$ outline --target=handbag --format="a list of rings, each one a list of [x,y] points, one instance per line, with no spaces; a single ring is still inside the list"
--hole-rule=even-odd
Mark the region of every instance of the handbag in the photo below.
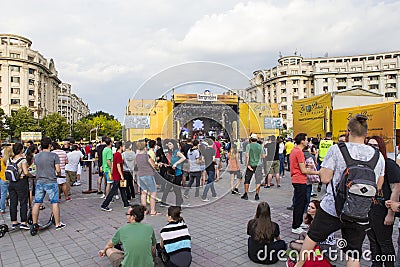
[[[312,157],[308,157],[305,162],[305,164],[307,167],[307,169],[315,171],[317,170],[315,163]],[[307,177],[307,184],[319,183],[320,182],[320,178],[319,175],[314,175],[308,174]]]
[[[122,188],[126,188],[127,186],[127,180],[120,180],[120,187]]]

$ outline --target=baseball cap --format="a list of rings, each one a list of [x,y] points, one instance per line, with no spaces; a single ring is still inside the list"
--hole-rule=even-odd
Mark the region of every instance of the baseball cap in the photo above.
[[[255,133],[251,134],[250,138],[253,139],[258,139],[258,138],[257,134],[253,134]]]

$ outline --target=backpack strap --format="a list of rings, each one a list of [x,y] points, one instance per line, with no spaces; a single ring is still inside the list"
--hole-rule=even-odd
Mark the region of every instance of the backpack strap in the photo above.
[[[338,146],[343,157],[345,161],[347,167],[354,166],[354,165],[358,165],[359,162],[358,161],[353,159],[350,154],[345,143],[344,142],[340,142],[339,144],[338,142]]]
[[[380,154],[379,150],[375,148],[374,147],[375,153],[372,159],[367,162],[363,163],[367,166],[373,170],[374,170],[379,160]]]

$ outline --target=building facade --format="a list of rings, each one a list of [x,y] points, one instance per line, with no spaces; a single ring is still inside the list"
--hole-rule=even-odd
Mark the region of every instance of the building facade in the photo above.
[[[11,34],[0,34],[0,105],[6,115],[10,115],[21,107],[26,106],[32,110],[34,117],[40,119],[49,114],[57,112],[57,95],[60,81],[53,59],[48,60],[37,51],[31,49],[32,42],[27,38]]]
[[[338,57],[310,58],[304,58],[298,55],[282,57],[278,59],[278,65],[268,70],[257,70],[253,72],[253,77],[250,81],[250,85],[247,89],[246,100],[250,102],[258,102],[271,104],[274,103],[278,104],[280,115],[288,128],[293,127],[293,101],[299,99],[305,98],[330,92],[334,92],[354,88],[360,88],[384,95],[386,99],[391,100],[396,99],[400,97],[400,51],[389,52],[365,55]]]
[[[72,124],[84,117],[89,115],[90,111],[88,105],[89,104],[84,103],[81,98],[71,92],[71,85],[66,83],[61,83],[58,93],[58,113],[63,116],[67,119],[67,123]]]

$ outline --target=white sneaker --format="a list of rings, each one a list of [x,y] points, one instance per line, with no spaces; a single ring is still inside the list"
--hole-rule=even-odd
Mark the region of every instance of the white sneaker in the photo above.
[[[309,226],[307,224],[303,223],[302,223],[300,227],[304,229],[307,229]]]
[[[300,234],[304,232],[306,232],[300,227],[296,229],[292,229],[291,232],[295,234]]]
[[[106,198],[106,195],[104,194],[99,198],[104,199]]]
[[[116,195],[115,198],[117,200],[119,200],[120,197],[118,196],[120,195]]]

